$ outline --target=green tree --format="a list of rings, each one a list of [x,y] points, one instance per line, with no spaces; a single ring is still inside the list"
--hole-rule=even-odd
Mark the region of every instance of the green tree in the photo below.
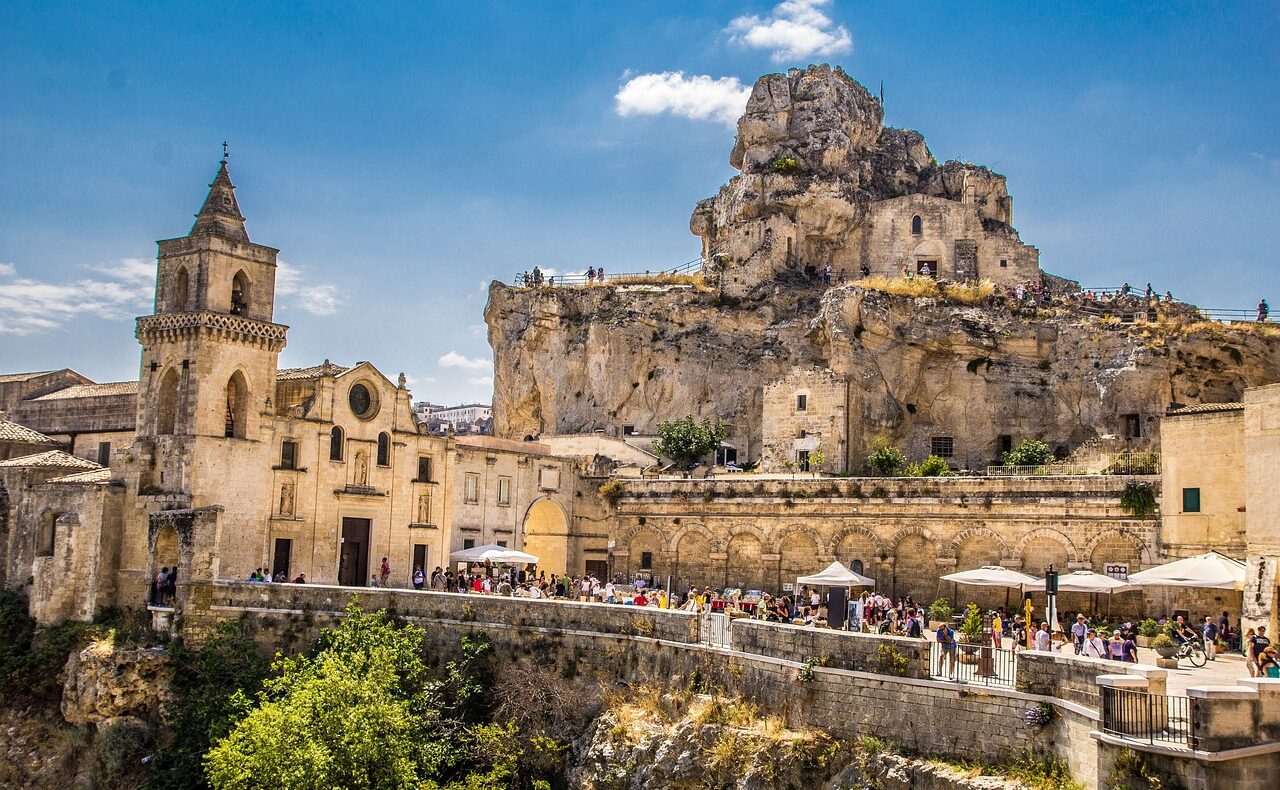
[[[908,476],[917,477],[950,476],[953,474],[946,460],[938,456],[932,455],[917,464],[911,464],[908,469]]]
[[[701,459],[716,450],[727,436],[727,430],[719,419],[705,418],[699,423],[691,416],[658,423],[659,440],[654,444],[654,450],[661,455],[670,458],[680,467],[684,469],[690,468]]]
[[[324,631],[313,654],[277,659],[255,702],[238,692],[232,702],[247,711],[225,737],[218,741],[205,757],[206,778],[214,788],[286,787],[293,788],[410,788],[447,773],[462,758],[457,744],[462,722],[471,716],[482,685],[475,665],[488,644],[464,638],[462,661],[449,663],[446,680],[431,680],[423,658],[424,630],[413,625],[395,626],[385,612],[365,614],[353,599],[342,626]]]
[[[809,468],[815,475],[823,470],[827,460],[825,451],[820,443],[810,454],[809,459]]]
[[[1033,439],[1023,439],[1018,445],[1008,452],[1004,453],[1002,459],[1005,466],[1038,466],[1048,463],[1053,457],[1053,452],[1050,446],[1045,442]]]

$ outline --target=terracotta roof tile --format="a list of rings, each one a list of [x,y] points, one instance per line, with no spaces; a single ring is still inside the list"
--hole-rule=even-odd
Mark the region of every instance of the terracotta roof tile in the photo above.
[[[101,484],[109,482],[111,478],[111,470],[107,468],[100,468],[49,479],[45,482],[52,483],[83,484]]]
[[[334,364],[326,360],[323,364],[304,368],[278,369],[276,376],[277,381],[303,380],[340,375],[347,372],[350,368]]]
[[[60,443],[45,435],[19,424],[5,420],[0,420],[0,441],[33,444],[43,444],[56,445]]]
[[[0,468],[52,468],[90,470],[102,469],[100,465],[88,460],[76,457],[60,450],[54,450],[0,461]]]
[[[100,397],[118,395],[137,394],[140,382],[134,381],[101,383],[73,385],[30,400],[37,401],[45,401],[65,399]]]

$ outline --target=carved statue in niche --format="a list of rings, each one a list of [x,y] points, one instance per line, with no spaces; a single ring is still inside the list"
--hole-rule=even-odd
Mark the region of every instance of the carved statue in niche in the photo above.
[[[368,483],[368,466],[366,452],[362,450],[357,452],[354,465],[354,485],[360,487],[367,487]]]
[[[286,483],[281,486],[279,509],[279,514],[283,516],[294,516],[294,485],[291,483]]]
[[[418,502],[417,523],[424,524],[430,523],[430,494],[421,494],[418,498]]]

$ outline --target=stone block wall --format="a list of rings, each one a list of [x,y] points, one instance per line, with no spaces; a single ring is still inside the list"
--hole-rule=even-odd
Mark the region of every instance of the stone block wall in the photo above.
[[[820,666],[916,678],[929,678],[930,652],[929,643],[924,640],[770,623],[738,618],[731,623],[732,650],[802,662],[812,662]],[[883,651],[894,651],[906,661],[900,671],[892,666],[891,659]]]
[[[1099,675],[1131,674],[1148,679],[1148,689],[1153,693],[1164,693],[1167,671],[1144,665],[1080,657],[1061,653],[1027,650],[1018,652],[1016,686],[1019,690],[1067,700],[1098,711],[1101,705],[1101,698],[1096,679]]]
[[[761,463],[764,471],[782,472],[787,461],[798,462],[800,451],[815,452],[820,446],[826,459],[821,471],[842,472],[846,471],[847,440],[846,436],[848,383],[827,368],[794,369],[789,375],[764,387],[762,432],[763,452]],[[800,409],[798,402],[801,397],[805,399],[804,409]],[[818,471],[818,466],[811,464],[810,468]]]

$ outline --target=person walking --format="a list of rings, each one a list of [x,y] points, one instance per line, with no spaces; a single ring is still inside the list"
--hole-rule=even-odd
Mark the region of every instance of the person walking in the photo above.
[[[1034,650],[1048,652],[1051,650],[1051,637],[1049,629],[1049,624],[1046,622],[1042,622],[1034,637]]]
[[[829,263],[825,264],[823,272],[824,282],[825,285],[830,285],[831,281],[832,269],[832,265]]]
[[[1206,616],[1203,621],[1202,632],[1204,648],[1209,660],[1216,660],[1216,645],[1219,632],[1219,627],[1210,616]]]
[[[425,576],[421,565],[415,565],[412,582],[415,590],[421,590],[424,588],[425,580]]]
[[[1256,308],[1257,318],[1257,322],[1267,322],[1269,315],[1269,306],[1264,297],[1259,302]]]
[[[382,559],[379,572],[379,586],[386,587],[391,570],[387,557],[384,556]]]
[[[1260,677],[1260,659],[1263,653],[1271,644],[1266,635],[1266,626],[1259,626],[1255,632],[1251,629],[1252,635],[1247,638],[1247,665],[1251,677]]]
[[[1076,621],[1072,626],[1072,632],[1075,654],[1080,655],[1084,647],[1084,642],[1088,633],[1088,629],[1085,614],[1079,613]]]
[[[1082,649],[1082,655],[1086,657],[1100,659],[1106,658],[1107,653],[1103,642],[1095,630],[1089,629],[1087,632]]]

